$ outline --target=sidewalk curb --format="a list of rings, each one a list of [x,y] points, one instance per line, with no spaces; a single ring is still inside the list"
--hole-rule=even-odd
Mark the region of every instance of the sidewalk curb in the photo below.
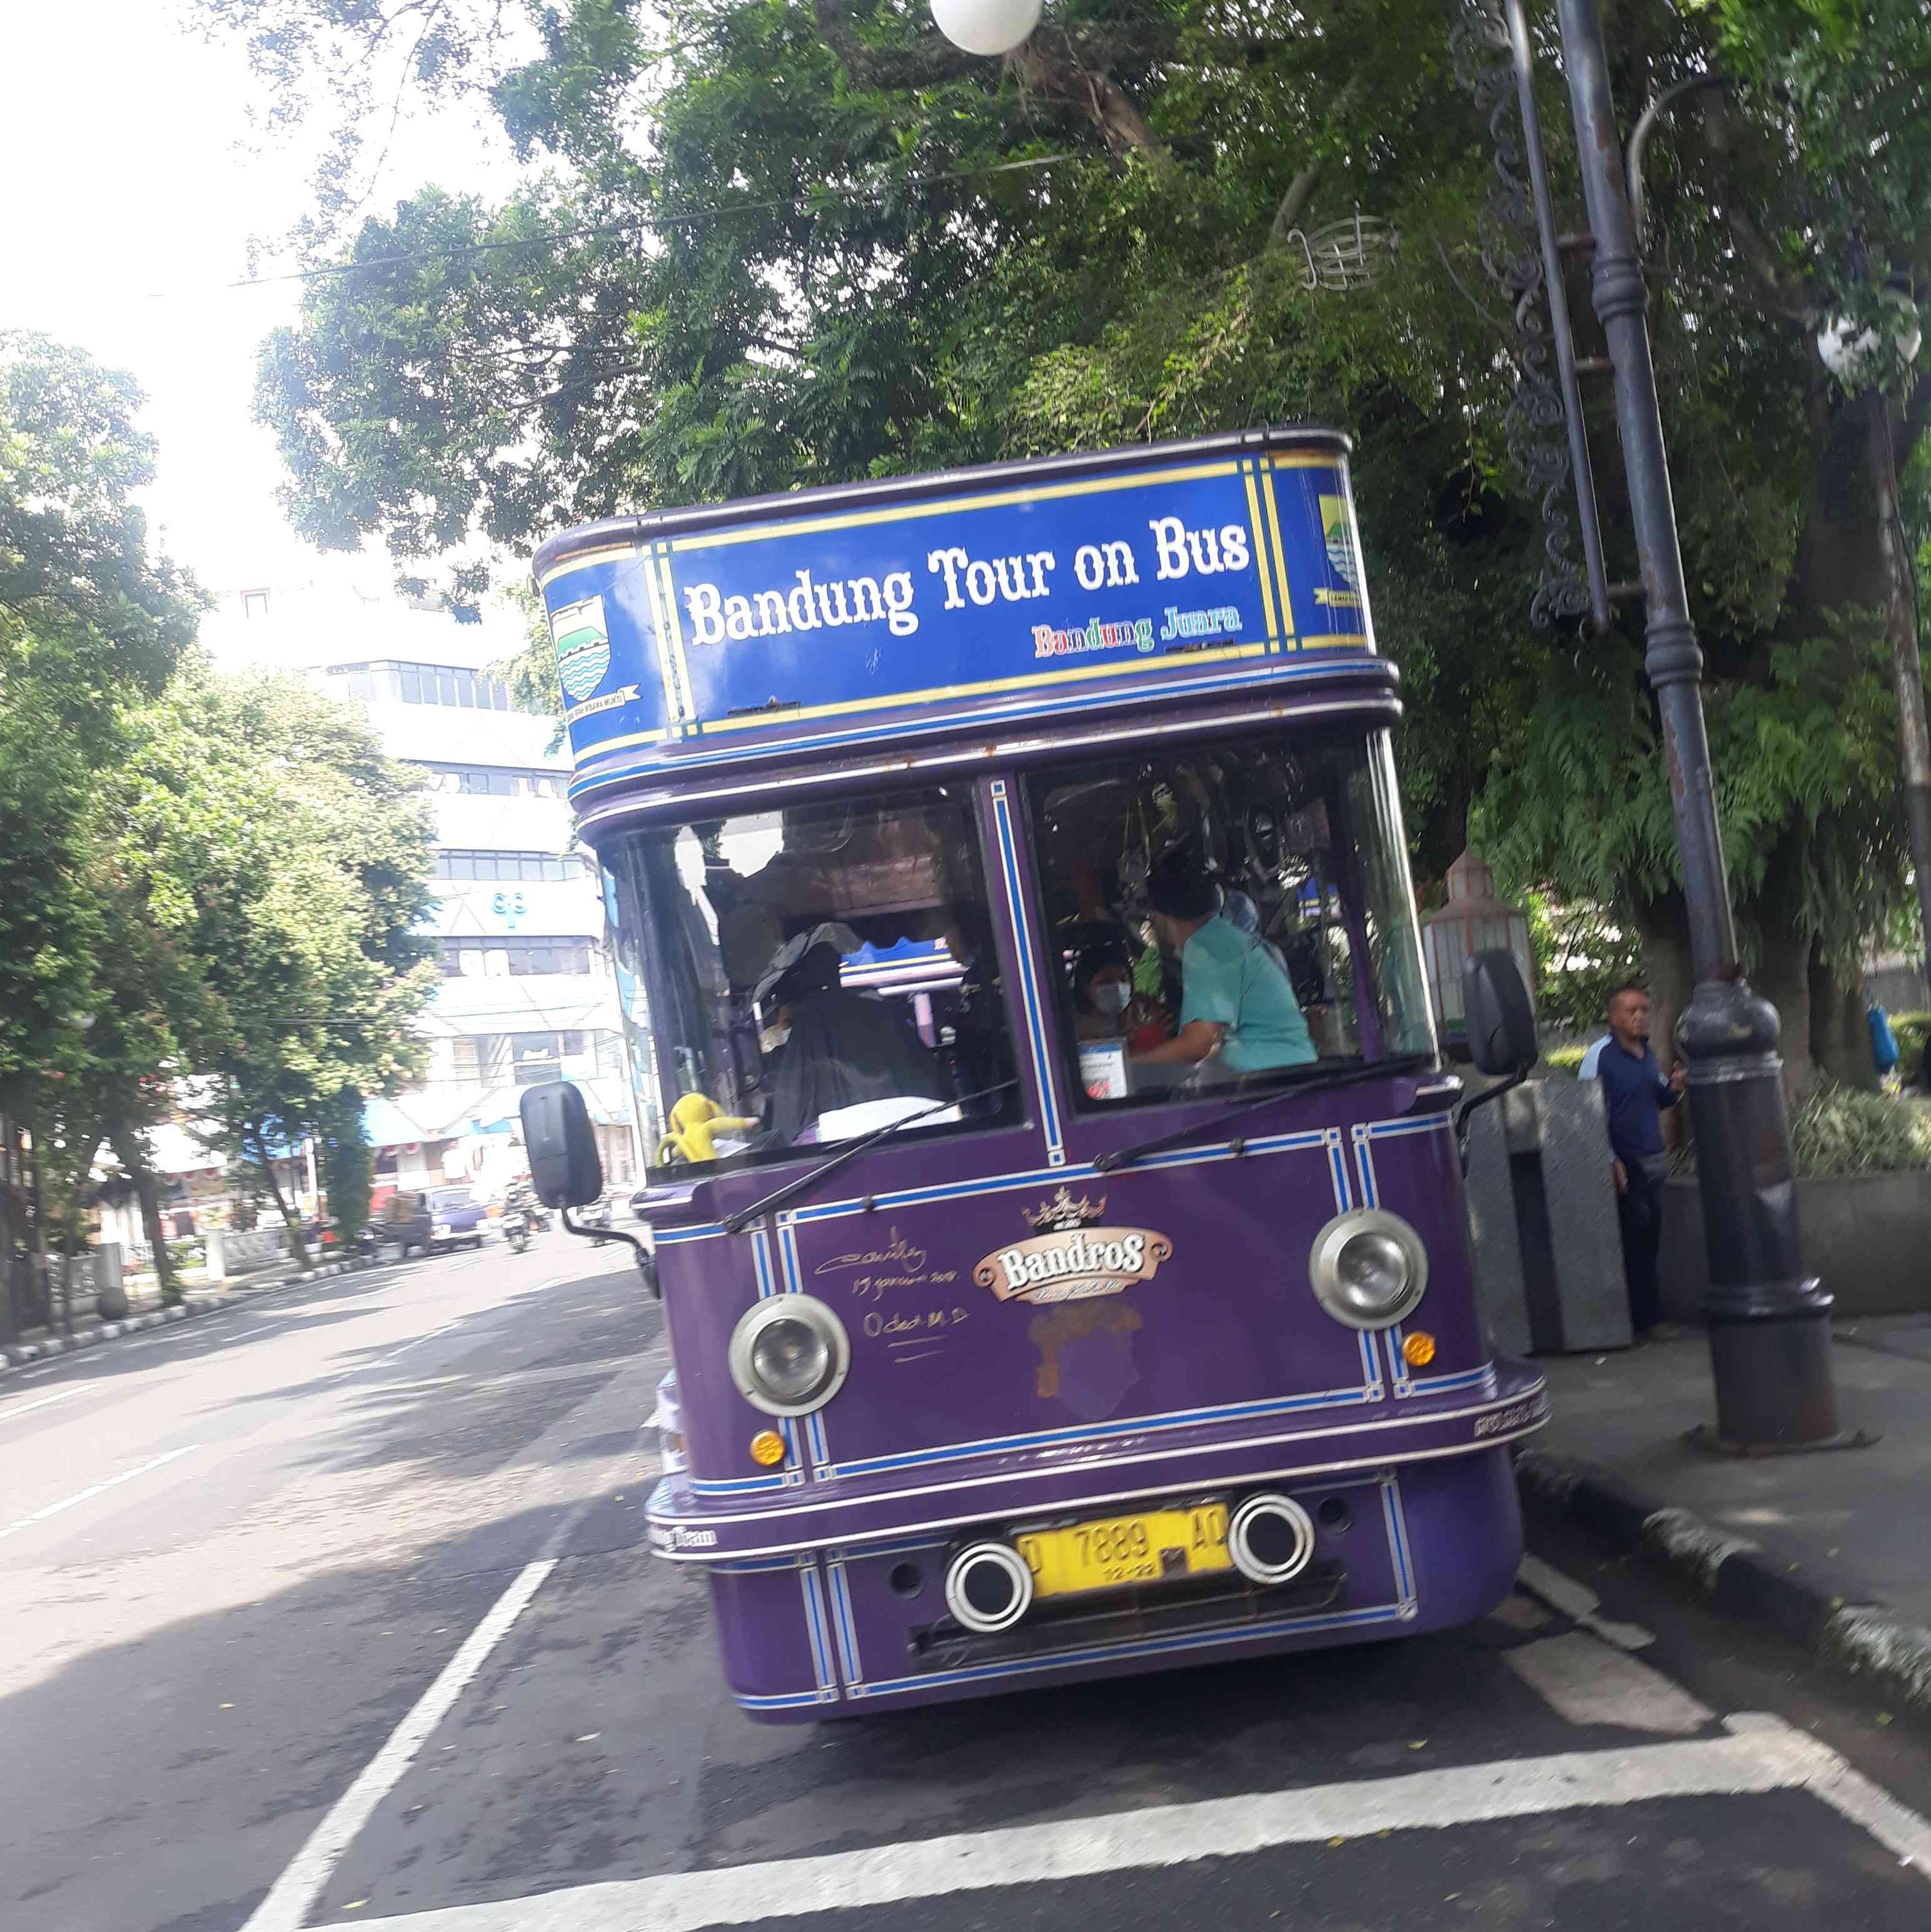
[[[1517,1480],[1525,1502],[1567,1516],[1685,1584],[1718,1609],[1801,1646],[1834,1667],[1864,1677],[1918,1713],[1931,1714],[1931,1628],[1900,1622],[1880,1602],[1850,1600],[1827,1582],[1748,1540],[1730,1536],[1692,1513],[1642,1492],[1609,1468],[1532,1448],[1516,1456]]]
[[[40,1341],[11,1345],[0,1349],[0,1379],[14,1370],[76,1353],[133,1334],[222,1310],[239,1298],[262,1294],[376,1267],[380,1258],[357,1257],[323,1264],[273,1281],[253,1284],[240,1281],[217,1293],[189,1293],[180,1303],[116,1320],[101,1322],[76,1330],[72,1336],[51,1335]]]

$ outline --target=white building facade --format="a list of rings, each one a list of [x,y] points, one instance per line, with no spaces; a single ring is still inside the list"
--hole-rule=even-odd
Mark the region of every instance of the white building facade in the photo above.
[[[463,1179],[492,1195],[525,1165],[517,1120],[519,1097],[526,1085],[562,1077],[578,1082],[589,1102],[607,1180],[628,1183],[640,1168],[618,1004],[595,859],[574,842],[566,754],[552,747],[556,721],[514,708],[508,687],[487,669],[516,653],[523,635],[512,614],[482,620],[311,586],[248,590],[225,602],[208,632],[218,662],[244,658],[305,673],[322,690],[358,709],[388,754],[423,772],[436,828],[433,932],[439,982],[422,1024],[431,1043],[428,1068],[416,1089],[368,1103],[367,1125],[375,1154],[376,1196]]]

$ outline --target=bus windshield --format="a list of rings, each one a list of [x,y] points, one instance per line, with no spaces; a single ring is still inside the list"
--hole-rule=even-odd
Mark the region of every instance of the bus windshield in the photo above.
[[[1295,1077],[1297,1069],[1432,1058],[1436,1049],[1414,922],[1390,750],[1386,732],[1304,728],[1051,766],[1029,782],[1039,868],[1084,1105],[1105,1107],[1229,1082]]]
[[[911,1138],[955,1132],[1017,1112],[1012,1093],[978,1097],[1012,1077],[1012,1051],[986,906],[985,873],[969,787],[934,787],[870,798],[803,805],[627,832],[607,848],[622,962],[642,985],[647,1011],[627,1018],[658,1118],[649,1162],[654,1180],[759,1163],[799,1149],[845,1142],[902,1120]]]

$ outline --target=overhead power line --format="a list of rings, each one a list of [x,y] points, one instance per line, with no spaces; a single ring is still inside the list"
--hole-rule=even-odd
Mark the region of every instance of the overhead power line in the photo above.
[[[1072,151],[1028,159],[940,171],[868,189],[819,190],[799,196],[640,214],[610,222],[541,231],[530,235],[435,250],[405,252],[236,280],[222,285],[224,292],[232,292],[290,283],[306,283],[371,270],[468,259],[494,253],[635,231],[687,226],[701,221],[793,208],[806,208],[853,205],[950,182],[1039,170],[1064,161],[1087,158]],[[169,291],[156,291],[151,298],[166,299]]]

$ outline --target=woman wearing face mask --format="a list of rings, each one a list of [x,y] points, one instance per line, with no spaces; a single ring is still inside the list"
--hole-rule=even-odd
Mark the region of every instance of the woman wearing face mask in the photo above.
[[[1128,1027],[1127,1012],[1135,996],[1129,959],[1125,947],[1117,942],[1103,941],[1087,946],[1076,957],[1072,977],[1076,1036],[1082,1042],[1123,1038]]]

